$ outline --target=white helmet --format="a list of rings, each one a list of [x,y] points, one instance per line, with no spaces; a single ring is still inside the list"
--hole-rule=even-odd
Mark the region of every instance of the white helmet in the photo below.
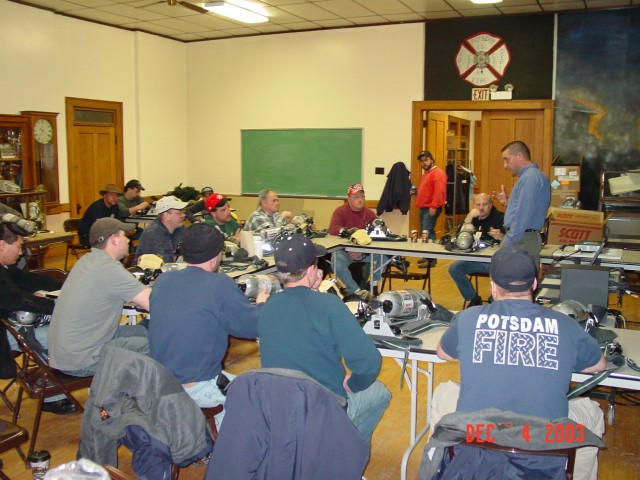
[[[456,246],[461,250],[467,250],[472,249],[476,246],[475,238],[473,234],[467,231],[462,231],[457,235],[456,240]]]

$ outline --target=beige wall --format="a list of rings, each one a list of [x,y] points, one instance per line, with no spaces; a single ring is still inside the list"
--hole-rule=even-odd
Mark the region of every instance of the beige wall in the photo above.
[[[199,188],[207,184],[228,194],[240,194],[240,130],[244,128],[333,128],[352,127],[364,129],[363,178],[369,199],[378,199],[387,177],[374,174],[374,167],[390,168],[397,160],[409,164],[411,101],[423,98],[424,25],[415,24],[300,33],[183,44],[152,35],[131,32],[55,15],[46,11],[0,0],[0,103],[3,113],[36,110],[60,112],[58,137],[61,201],[68,202],[67,157],[64,104],[66,96],[123,102],[124,110],[125,177],[141,179],[149,193],[164,193],[180,183]],[[406,218],[398,215],[399,225],[406,224]],[[299,173],[304,176],[304,158]],[[387,221],[393,224],[395,213]]]

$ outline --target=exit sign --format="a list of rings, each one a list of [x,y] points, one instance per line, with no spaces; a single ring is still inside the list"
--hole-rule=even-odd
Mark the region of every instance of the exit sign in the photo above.
[[[476,101],[481,101],[490,100],[490,89],[488,88],[473,88],[472,91],[471,100]]]

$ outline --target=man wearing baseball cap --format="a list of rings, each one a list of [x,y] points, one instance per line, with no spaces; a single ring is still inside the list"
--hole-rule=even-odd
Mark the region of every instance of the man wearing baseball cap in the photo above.
[[[120,217],[125,218],[135,214],[145,209],[149,206],[148,202],[144,201],[140,194],[145,189],[137,179],[132,179],[124,186],[124,190],[117,200],[120,211]]]
[[[369,440],[390,400],[390,393],[382,383],[376,380],[380,370],[381,360],[380,354],[344,303],[336,296],[316,291],[323,276],[317,265],[317,258],[326,255],[326,248],[314,244],[303,235],[293,234],[274,246],[274,255],[279,277],[285,287],[283,291],[270,297],[260,312],[259,323],[260,353],[262,368],[284,368],[302,371],[329,389],[337,395],[348,399],[347,413],[358,430]],[[346,374],[343,362],[352,373]]]
[[[81,243],[90,248],[89,231],[96,220],[107,217],[121,219],[120,212],[118,205],[118,196],[122,194],[115,184],[107,184],[104,189],[100,190],[99,193],[102,197],[94,202],[85,210],[78,229],[78,236]]]
[[[365,206],[365,192],[362,184],[353,184],[347,188],[347,202],[334,210],[330,222],[328,231],[332,235],[339,235],[344,231],[355,229],[364,229],[367,224],[371,224],[377,217],[374,211]],[[365,290],[361,290],[359,286],[354,279],[348,267],[353,263],[365,259],[366,255],[360,253],[346,252],[342,249],[334,253],[333,262],[335,266],[337,278],[343,283],[348,294],[356,294],[366,298],[369,293]],[[374,281],[380,281],[381,277],[381,273],[374,268]]]
[[[188,265],[185,269],[172,271],[160,275],[154,284],[150,302],[152,320],[149,324],[149,340],[151,356],[169,369],[199,406],[205,408],[224,403],[225,397],[217,385],[218,376],[223,375],[232,380],[234,376],[222,370],[221,364],[227,350],[229,334],[239,338],[256,338],[258,326],[258,307],[250,304],[248,300],[230,277],[218,273],[224,246],[224,237],[218,229],[208,223],[198,223],[189,228],[185,234],[182,249],[183,256]],[[261,305],[270,295],[262,292],[255,301]],[[223,412],[217,416],[218,423],[222,421]]]
[[[568,400],[566,396],[573,372],[593,373],[605,369],[606,362],[596,341],[573,319],[559,312],[533,302],[533,292],[537,286],[535,263],[526,251],[512,246],[507,246],[497,251],[492,258],[490,272],[493,303],[469,308],[458,313],[442,337],[437,349],[438,356],[445,360],[459,359],[461,385],[449,383],[442,385],[442,391],[435,391],[432,412],[432,421],[434,426],[442,415],[453,411],[472,412],[491,408],[544,418],[550,420],[567,416],[601,436],[604,428],[602,413],[598,405],[587,398]],[[563,479],[566,458],[520,456],[524,458],[509,460],[525,468],[540,468],[533,465],[557,468]],[[586,448],[578,448],[574,478],[598,478],[594,475],[577,475],[581,464],[597,473],[596,451],[585,452]],[[460,457],[457,449],[454,461],[463,462],[471,452],[460,446]]]
[[[90,253],[84,256],[75,264],[62,287],[54,309],[49,331],[49,359],[51,366],[73,376],[91,376],[95,371],[103,345],[108,344],[145,354],[149,353],[146,327],[137,325],[119,325],[124,304],[131,302],[148,311],[150,289],[139,282],[125,269],[120,261],[128,252],[129,239],[126,234],[136,227],[132,224],[126,224],[114,218],[103,218],[97,220],[90,229],[89,239],[92,247]]]
[[[205,199],[205,207],[211,217],[205,219],[205,223],[208,223],[216,227],[223,235],[225,240],[231,241],[239,244],[239,237],[242,227],[232,215],[232,212],[229,204],[230,200],[221,194],[213,193]]]
[[[206,186],[201,189],[200,194],[200,199],[186,209],[185,213],[186,217],[189,222],[194,223],[205,219],[198,219],[195,215],[206,210],[206,204],[205,206],[206,199],[215,192],[212,187]]]
[[[142,254],[155,254],[162,258],[164,262],[168,263],[175,262],[177,257],[177,248],[184,235],[185,230],[183,223],[185,216],[183,209],[187,206],[187,202],[183,202],[174,196],[165,196],[156,202],[155,207],[156,219],[145,229],[140,238],[136,252],[136,261]]]

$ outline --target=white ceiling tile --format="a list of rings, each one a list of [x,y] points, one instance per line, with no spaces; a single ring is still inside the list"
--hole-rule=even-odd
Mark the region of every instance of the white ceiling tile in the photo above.
[[[351,17],[350,20],[354,23],[358,25],[373,25],[386,23],[384,18],[379,16],[368,16],[366,17]]]
[[[298,22],[300,23],[295,23],[287,24],[286,26],[292,30],[297,31],[310,30],[320,28],[318,27],[320,26],[315,23],[311,22]]]
[[[106,12],[96,9],[81,9],[83,10],[72,11],[67,13],[74,16],[77,16],[106,24],[119,26],[120,25],[131,22],[131,18]]]
[[[199,25],[185,21],[181,19],[172,18],[170,19],[163,19],[154,21],[153,23],[164,27],[173,29],[181,32],[190,33],[200,32],[203,31],[203,27]]]
[[[171,36],[175,34],[183,33],[173,29],[164,27],[156,24],[152,22],[138,22],[140,23],[128,24],[127,27],[129,28],[133,28],[163,35]]]
[[[82,9],[86,7],[74,3],[63,0],[34,0],[29,2],[29,5],[33,5],[42,7],[47,8],[54,11],[60,12],[64,12]]]
[[[317,5],[341,17],[363,17],[372,15],[374,12],[351,0],[327,0],[325,1],[320,1],[316,2]]]
[[[326,28],[334,28],[354,26],[354,23],[346,19],[331,19],[329,20],[324,20],[314,21],[320,26]]]
[[[300,3],[298,4],[281,6],[280,9],[294,15],[303,20],[309,20],[313,21],[318,20],[333,19],[338,17],[325,9],[311,3]]]
[[[287,26],[279,25],[273,25],[268,24],[264,25],[254,25],[252,28],[262,33],[275,33],[290,32],[291,30]]]
[[[461,18],[462,16],[460,13],[452,9],[446,11],[425,13],[424,15],[430,20],[446,19],[451,18]]]
[[[124,4],[116,4],[102,7],[98,9],[102,11],[128,17],[135,20],[143,21],[147,21],[161,19],[166,17],[155,12],[141,8],[137,8]]]
[[[398,0],[355,0],[356,3],[372,11],[373,13],[386,16],[392,14],[404,14],[412,12],[412,10]]]
[[[465,17],[473,17],[491,15],[498,15],[499,11],[493,6],[488,6],[490,7],[478,8],[460,10],[460,13]]]
[[[388,14],[384,15],[385,19],[392,22],[413,22],[422,21],[426,18],[417,13],[407,13],[405,14]]]
[[[116,3],[115,1],[111,0],[71,0],[70,4],[71,3],[73,3],[81,6],[94,8],[97,7],[109,5]]]

